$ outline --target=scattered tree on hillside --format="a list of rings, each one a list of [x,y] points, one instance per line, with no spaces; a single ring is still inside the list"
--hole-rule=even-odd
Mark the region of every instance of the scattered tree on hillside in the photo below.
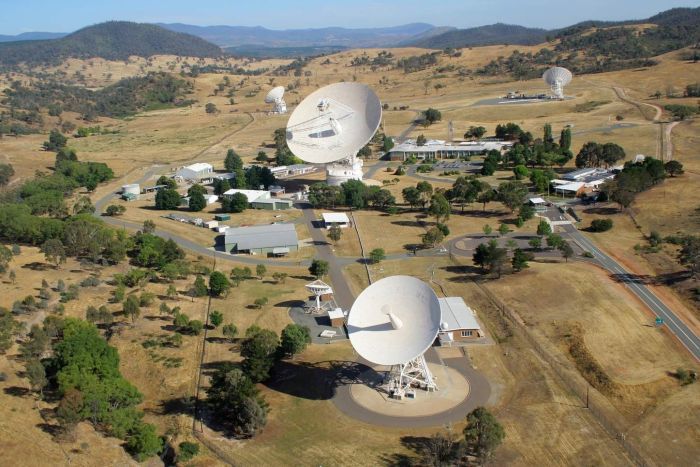
[[[270,330],[251,327],[246,332],[246,338],[241,345],[241,355],[244,359],[242,365],[243,371],[250,377],[253,382],[261,382],[266,380],[275,361],[279,344],[279,339],[275,332]]]
[[[495,450],[502,442],[505,437],[505,432],[502,426],[488,410],[482,407],[478,407],[467,415],[467,425],[464,429],[464,435],[466,444],[471,453],[477,457],[482,464],[490,458]]]
[[[283,330],[281,334],[280,348],[284,355],[290,357],[302,352],[311,341],[310,331],[308,327],[295,324],[288,324]]]
[[[319,259],[314,259],[309,269],[309,273],[313,276],[317,278],[323,277],[328,273],[329,269],[329,265],[327,261]]]
[[[372,250],[371,250],[369,254],[370,261],[374,264],[376,264],[382,261],[386,258],[385,250],[382,248],[376,248]]]

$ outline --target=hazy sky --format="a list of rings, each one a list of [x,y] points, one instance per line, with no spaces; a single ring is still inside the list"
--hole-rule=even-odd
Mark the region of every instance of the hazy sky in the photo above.
[[[648,17],[660,11],[679,6],[700,7],[700,1],[652,0],[447,0],[266,0],[206,0],[197,2],[190,0],[0,0],[0,34],[15,34],[28,31],[67,32],[107,20],[128,20],[140,22],[178,22],[201,25],[223,25],[264,26],[272,29],[311,28],[338,26],[355,28],[364,27],[392,26],[414,22],[426,22],[436,25],[470,27],[500,22],[535,27],[552,28],[566,26],[586,19],[607,20],[638,19]]]

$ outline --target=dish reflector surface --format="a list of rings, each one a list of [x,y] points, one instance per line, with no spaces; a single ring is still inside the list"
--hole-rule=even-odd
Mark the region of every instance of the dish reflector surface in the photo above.
[[[282,98],[286,89],[282,86],[278,86],[269,91],[265,98],[265,102],[268,103],[273,103],[277,100]]]
[[[543,79],[547,84],[552,85],[558,83],[562,85],[568,84],[572,79],[572,73],[568,69],[561,67],[552,67],[546,71],[543,75]]]
[[[289,148],[299,158],[310,163],[328,163],[353,156],[370,141],[380,124],[382,112],[380,100],[372,89],[361,83],[343,83],[329,85],[315,91],[305,98],[294,111],[288,120],[286,137]]]
[[[378,365],[394,365],[403,364],[420,356],[433,344],[439,329],[441,318],[440,306],[436,294],[428,284],[414,277],[398,275],[385,278],[378,281],[366,288],[355,301],[349,314],[347,326],[350,340],[355,350],[365,359]]]

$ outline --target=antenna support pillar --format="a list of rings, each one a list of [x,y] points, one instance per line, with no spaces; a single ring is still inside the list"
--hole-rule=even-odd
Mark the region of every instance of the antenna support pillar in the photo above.
[[[421,355],[406,363],[393,366],[388,376],[388,383],[387,388],[389,392],[393,397],[401,399],[406,396],[407,392],[415,386],[428,391],[437,391],[438,387],[432,374],[429,369],[423,354]]]

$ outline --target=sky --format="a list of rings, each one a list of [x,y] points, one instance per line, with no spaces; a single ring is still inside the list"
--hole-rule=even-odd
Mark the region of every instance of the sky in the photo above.
[[[619,20],[647,18],[660,11],[680,6],[695,7],[700,6],[700,0],[650,0],[476,0],[279,0],[205,0],[197,2],[190,0],[60,0],[0,0],[0,34],[12,35],[27,31],[70,32],[89,25],[109,20],[127,20],[139,22],[183,23],[201,25],[263,26],[271,29],[316,28],[331,26],[354,28],[392,26],[415,22],[426,22],[438,26],[472,27],[500,22],[548,29],[566,26],[584,20]]]

